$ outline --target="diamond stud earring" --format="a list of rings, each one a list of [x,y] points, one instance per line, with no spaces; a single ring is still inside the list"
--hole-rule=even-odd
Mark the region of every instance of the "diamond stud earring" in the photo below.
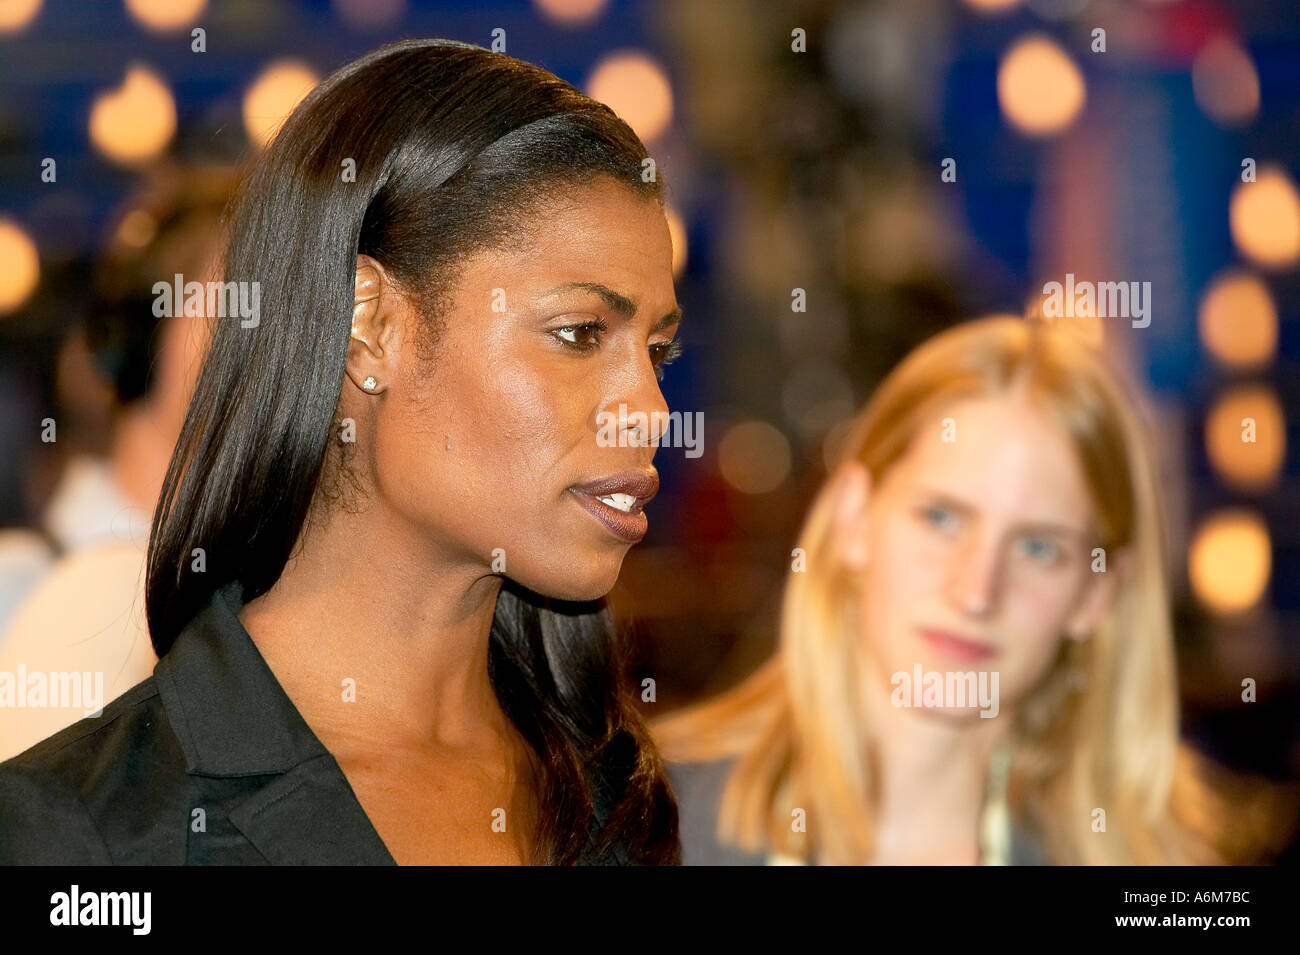
[[[377,379],[373,376],[368,376],[363,382],[362,386],[365,391],[373,391],[377,386]]]

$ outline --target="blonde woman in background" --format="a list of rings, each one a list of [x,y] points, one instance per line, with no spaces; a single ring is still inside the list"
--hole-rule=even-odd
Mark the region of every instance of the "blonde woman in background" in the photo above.
[[[685,863],[1086,864],[1227,862],[1258,813],[1229,813],[1201,778],[1205,764],[1179,742],[1179,715],[1160,495],[1151,446],[1130,398],[1095,353],[1070,331],[1036,322],[992,318],[951,329],[918,348],[890,375],[854,423],[836,469],[810,509],[787,579],[778,654],[747,682],[717,700],[668,717],[655,727],[680,803]],[[950,684],[949,673],[990,692],[964,701],[912,688],[918,669]]]

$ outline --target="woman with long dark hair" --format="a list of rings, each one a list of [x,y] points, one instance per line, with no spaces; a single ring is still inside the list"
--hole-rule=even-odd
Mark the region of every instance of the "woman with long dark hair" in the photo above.
[[[611,111],[540,68],[465,43],[419,39],[386,46],[334,72],[299,105],[245,179],[230,206],[223,286],[205,293],[214,336],[153,518],[146,597],[150,634],[161,660],[153,676],[104,709],[0,767],[0,862],[676,863],[676,813],[657,754],[619,681],[622,668],[603,597],[614,584],[627,548],[645,533],[644,504],[657,490],[653,439],[642,431],[609,440],[608,424],[666,412],[658,382],[679,319],[660,187],[642,142]]]

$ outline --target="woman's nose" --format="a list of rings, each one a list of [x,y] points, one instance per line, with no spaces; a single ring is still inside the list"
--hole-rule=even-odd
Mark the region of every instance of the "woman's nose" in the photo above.
[[[619,366],[619,378],[595,416],[598,440],[613,440],[617,436],[617,445],[648,448],[653,455],[669,425],[668,407],[661,391],[652,361],[647,354],[642,360],[633,359]]]
[[[649,431],[647,443],[654,448],[658,445],[667,422],[669,410],[662,393],[653,363],[647,354],[638,363],[638,367],[630,385],[626,401],[629,413],[637,415],[635,420],[648,423]]]
[[[948,570],[948,598],[957,609],[968,616],[981,617],[988,615],[996,605],[1001,575],[1001,549],[996,539],[972,534],[965,546],[955,549],[951,556],[951,565]]]

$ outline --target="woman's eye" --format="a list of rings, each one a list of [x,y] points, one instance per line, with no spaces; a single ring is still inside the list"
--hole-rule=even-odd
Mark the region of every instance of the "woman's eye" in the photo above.
[[[584,352],[592,350],[600,346],[602,332],[606,331],[607,327],[605,322],[598,320],[563,327],[556,329],[552,333],[565,344]]]
[[[657,380],[663,380],[663,367],[669,364],[682,354],[682,346],[679,340],[675,339],[670,341],[652,344],[650,348],[652,363],[655,369]]]
[[[1021,539],[1021,551],[1030,559],[1043,564],[1051,564],[1056,562],[1060,555],[1060,547],[1054,542],[1048,539],[1040,537],[1026,537]]]
[[[959,526],[960,522],[956,515],[944,507],[932,506],[922,509],[922,517],[929,525],[946,532],[951,532]]]

